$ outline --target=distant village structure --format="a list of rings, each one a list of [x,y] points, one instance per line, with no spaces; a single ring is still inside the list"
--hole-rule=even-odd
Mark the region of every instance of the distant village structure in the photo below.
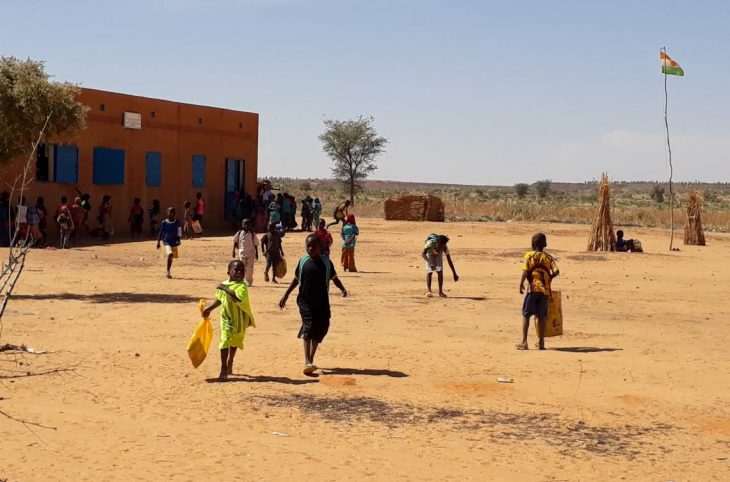
[[[223,227],[233,217],[239,196],[256,196],[257,178],[259,114],[82,88],[78,100],[89,107],[86,129],[72,139],[52,139],[39,147],[33,168],[32,177],[34,181],[26,192],[27,204],[34,204],[37,196],[43,196],[49,209],[54,209],[63,195],[72,202],[77,193],[76,188],[91,195],[93,208],[90,225],[104,195],[111,195],[113,207],[112,223],[119,228],[126,226],[130,207],[135,197],[141,198],[143,207],[150,208],[153,199],[159,199],[163,211],[168,206],[176,207],[180,216],[184,201],[194,202],[196,193],[201,192],[206,203],[205,222],[206,227]],[[26,161],[24,157],[4,166],[0,175],[0,183],[11,183]]]

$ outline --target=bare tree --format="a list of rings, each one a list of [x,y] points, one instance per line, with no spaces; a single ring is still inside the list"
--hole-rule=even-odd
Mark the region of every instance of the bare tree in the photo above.
[[[319,139],[322,143],[324,152],[333,160],[332,174],[334,178],[340,181],[349,188],[350,198],[354,206],[356,191],[361,188],[361,184],[371,173],[377,169],[376,158],[385,151],[385,145],[389,142],[386,138],[378,135],[374,127],[374,121],[372,117],[365,118],[361,116],[356,119],[344,120],[324,119],[325,131],[319,135]]]

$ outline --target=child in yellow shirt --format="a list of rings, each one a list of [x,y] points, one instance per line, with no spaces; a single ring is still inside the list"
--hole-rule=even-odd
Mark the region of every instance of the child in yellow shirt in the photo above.
[[[528,350],[528,344],[527,339],[529,327],[529,321],[532,316],[536,316],[538,320],[538,333],[539,341],[538,346],[540,350],[545,350],[544,337],[548,306],[548,301],[551,294],[551,281],[559,275],[559,269],[553,257],[543,251],[547,244],[546,235],[542,233],[536,233],[532,238],[532,250],[525,253],[520,284],[520,294],[525,293],[525,281],[528,281],[528,291],[524,299],[522,311],[523,317],[523,341],[515,346],[520,350]]]

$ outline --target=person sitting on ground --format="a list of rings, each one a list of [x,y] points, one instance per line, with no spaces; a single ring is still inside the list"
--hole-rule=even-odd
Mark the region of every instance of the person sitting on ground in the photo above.
[[[327,225],[327,229],[328,228],[333,225],[335,225],[341,222],[344,224],[346,219],[346,217],[349,213],[348,211],[351,204],[351,200],[346,200],[346,201],[338,205],[333,214],[334,220],[333,222]]]
[[[515,346],[520,350],[528,350],[527,338],[529,329],[529,321],[532,316],[536,316],[538,320],[538,349],[545,350],[544,338],[548,308],[548,302],[551,295],[551,281],[559,275],[559,269],[553,257],[544,252],[547,242],[546,235],[542,233],[537,233],[532,237],[531,244],[532,250],[525,253],[519,291],[522,295],[525,291],[525,282],[528,281],[528,291],[524,299],[522,311],[523,319],[523,335],[522,342]]]
[[[228,281],[221,282],[217,287],[215,296],[216,300],[204,309],[203,316],[208,318],[212,310],[222,305],[220,316],[220,340],[219,344],[221,363],[219,381],[225,381],[227,377],[233,374],[233,364],[237,349],[243,349],[243,344],[247,328],[256,326],[249,302],[248,288],[244,280],[244,264],[238,260],[233,260],[228,265]]]
[[[422,256],[425,261],[427,275],[426,279],[427,287],[426,297],[432,297],[432,274],[436,271],[438,279],[439,296],[443,298],[447,297],[443,291],[443,257],[445,255],[453,275],[454,281],[458,282],[459,278],[454,267],[447,244],[450,239],[444,235],[431,234],[427,237]]]
[[[632,239],[626,240],[624,238],[624,233],[622,230],[618,230],[616,233],[617,238],[615,247],[617,252],[643,252],[640,241]]]

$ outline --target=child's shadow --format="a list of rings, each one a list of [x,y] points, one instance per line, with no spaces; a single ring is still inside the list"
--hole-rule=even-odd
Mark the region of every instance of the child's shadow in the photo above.
[[[212,383],[229,383],[233,382],[235,383],[239,382],[256,383],[276,383],[292,385],[301,385],[315,383],[319,381],[315,379],[301,380],[285,377],[275,377],[263,375],[252,376],[243,374],[234,374],[229,376],[226,380],[221,380],[218,378],[207,378],[205,382]]]

